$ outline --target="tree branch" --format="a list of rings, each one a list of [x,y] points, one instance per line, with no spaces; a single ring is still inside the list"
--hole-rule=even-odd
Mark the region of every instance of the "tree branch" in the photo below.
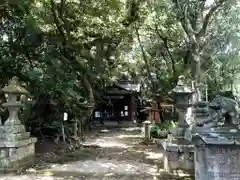
[[[129,0],[127,4],[127,14],[123,21],[122,20],[122,24],[126,27],[128,27],[139,19],[140,17],[139,13],[141,4],[146,0]]]
[[[141,41],[138,29],[135,25],[135,29],[137,37],[138,43],[139,43],[142,54],[143,59],[145,63],[148,76],[149,80],[152,82],[153,82],[152,79],[151,73],[150,69],[149,62],[146,55],[142,44]]]
[[[192,44],[196,45],[197,43],[196,37],[197,31],[194,30],[188,17],[188,12],[187,12],[188,10],[187,5],[183,5],[185,6],[180,5],[179,1],[177,0],[172,0],[173,4],[174,2],[175,7],[177,10],[177,15],[185,32],[189,39]]]
[[[173,57],[169,49],[168,44],[168,39],[162,35],[161,34],[157,26],[157,24],[153,24],[155,25],[155,29],[157,33],[157,34],[159,37],[163,42],[166,50],[170,58],[172,66],[173,74],[174,76],[176,73],[175,62]],[[163,56],[164,58],[166,57],[164,56]]]
[[[62,37],[64,41],[63,42],[64,45],[68,44],[67,43],[68,38],[67,37],[64,31],[64,28],[62,27],[62,23],[59,18],[58,15],[57,11],[56,10],[57,8],[55,4],[54,0],[51,0],[51,9],[55,25],[56,25],[58,31]]]
[[[70,40],[71,37],[70,32],[69,25],[66,18],[64,18],[64,8],[66,8],[66,0],[61,0],[59,8],[58,7],[59,18],[62,22],[62,26],[64,29],[68,40]]]
[[[199,37],[204,35],[206,31],[208,24],[210,20],[210,19],[213,15],[223,3],[227,1],[228,0],[219,0],[219,1],[215,3],[216,4],[212,6],[209,11],[206,15],[203,21],[203,24],[201,29],[198,33],[197,36]]]
[[[197,31],[194,30],[192,25],[189,19],[188,14],[188,9],[187,5],[185,5],[183,10],[184,18],[184,22],[183,22],[185,25],[186,31],[187,29],[187,34],[189,34],[193,35],[197,34]]]

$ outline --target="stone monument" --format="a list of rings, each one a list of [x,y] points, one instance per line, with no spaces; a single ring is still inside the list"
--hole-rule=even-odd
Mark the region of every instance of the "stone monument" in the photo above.
[[[0,171],[5,172],[13,172],[18,170],[18,169],[26,166],[34,161],[35,149],[35,142],[38,140],[35,138],[31,138],[30,133],[25,131],[25,128],[22,124],[18,117],[18,113],[20,109],[23,105],[20,100],[20,96],[28,94],[28,93],[24,88],[19,85],[17,77],[13,77],[9,82],[7,86],[0,90],[5,95],[6,99],[6,103],[3,103],[2,106],[8,109],[9,115],[6,121],[1,123],[0,128]]]
[[[178,113],[178,123],[176,128],[172,129],[171,134],[168,134],[168,138],[164,141],[163,141],[162,145],[165,151],[164,168],[166,170],[177,169],[181,169],[192,170],[194,169],[193,164],[194,166],[193,159],[193,151],[194,146],[190,144],[190,142],[189,141],[185,139],[185,132],[189,125],[193,120],[191,109],[192,104],[191,102],[194,91],[189,87],[186,85],[184,76],[180,76],[177,85],[173,90],[173,93],[175,102],[175,106]]]
[[[239,127],[235,120],[238,116],[237,103],[232,100],[228,98],[222,97],[218,97],[213,100],[211,104],[204,102],[200,102],[196,104],[196,112],[195,125],[191,129],[191,135],[189,139],[195,146],[194,160],[195,162],[195,180],[239,180],[240,178],[240,132]]]

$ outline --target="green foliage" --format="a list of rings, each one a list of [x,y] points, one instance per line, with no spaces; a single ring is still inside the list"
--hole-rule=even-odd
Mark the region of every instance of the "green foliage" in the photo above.
[[[139,70],[139,75],[144,88],[143,91],[144,95],[153,96],[157,93],[161,95],[168,95],[169,92],[176,84],[177,77],[183,73],[189,81],[196,80],[208,85],[211,92],[216,93],[221,91],[227,83],[229,84],[238,77],[239,69],[236,65],[239,60],[239,22],[240,18],[239,5],[238,1],[223,1],[219,0],[214,4],[209,4],[204,1],[187,0],[183,1],[175,0],[170,1],[166,0],[161,1],[153,0],[148,2],[148,16],[142,25],[137,28],[136,38],[138,42],[134,48],[134,57],[137,61],[136,65]],[[198,80],[196,77],[198,66],[201,72],[198,73]],[[156,80],[148,74],[155,74]],[[196,63],[199,58],[202,63]]]
[[[13,76],[18,76],[23,84],[31,93],[33,100],[32,104],[27,105],[22,113],[22,118],[26,125],[33,131],[42,131],[46,126],[60,130],[63,112],[68,112],[71,119],[75,118],[79,120],[82,125],[87,124],[94,106],[100,100],[100,90],[112,82],[112,78],[118,74],[117,68],[119,64],[119,53],[124,44],[131,42],[132,36],[131,29],[133,24],[141,19],[140,8],[145,1],[126,0],[96,1],[89,0],[85,1],[53,1],[38,0],[36,1],[27,0],[16,3],[12,1],[3,1],[0,5],[1,12],[0,31],[0,60],[1,64],[0,69],[1,81],[0,85],[4,86],[8,80]]]
[[[166,121],[168,122],[160,123],[156,123],[152,125],[150,132],[151,137],[156,138],[166,138],[171,129],[175,127],[176,126],[174,122],[170,121]]]
[[[220,0],[216,1],[217,11],[213,13],[206,27],[201,30],[204,22],[200,16],[206,14],[203,5],[205,1],[189,0],[180,1],[176,0],[153,0],[149,1],[133,0],[91,0],[79,1],[67,0],[53,1],[40,0],[34,1],[28,0],[16,2],[12,1],[4,1],[0,3],[0,87],[4,86],[12,76],[18,76],[23,84],[30,92],[34,102],[24,109],[24,122],[32,131],[46,126],[60,128],[63,112],[69,112],[71,119],[76,118],[82,124],[88,124],[93,108],[101,99],[101,90],[121,76],[142,83],[142,92],[144,96],[167,95],[176,83],[177,78],[180,74],[184,74],[190,82],[194,78],[196,65],[196,58],[201,60],[201,81],[209,85],[209,89],[213,94],[218,92],[226,85],[238,78],[239,70],[239,17],[239,2],[232,0],[227,2]],[[73,125],[69,122],[68,126]]]

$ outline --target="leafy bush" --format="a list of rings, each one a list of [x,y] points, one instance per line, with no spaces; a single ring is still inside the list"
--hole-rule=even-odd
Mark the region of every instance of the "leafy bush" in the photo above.
[[[151,137],[156,138],[166,138],[170,130],[176,126],[176,124],[172,121],[166,121],[168,122],[161,123],[157,123],[153,124],[152,128],[151,126],[151,132],[150,130]]]

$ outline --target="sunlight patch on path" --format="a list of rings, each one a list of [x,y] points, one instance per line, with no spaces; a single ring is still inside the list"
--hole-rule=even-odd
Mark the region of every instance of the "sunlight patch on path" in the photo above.
[[[108,136],[105,135],[94,140],[89,142],[84,143],[84,145],[93,146],[98,146],[103,148],[107,148],[114,147],[125,149],[133,147],[134,144],[137,144],[133,142],[128,142],[130,141],[126,139],[139,139],[141,136],[137,134],[138,135],[126,134],[117,134]]]
[[[92,146],[90,145],[94,146],[98,146],[103,148],[107,148],[114,147],[125,149],[130,147],[132,146],[126,145],[128,144],[118,142],[116,141],[112,141],[108,139],[104,139],[100,138],[102,139],[96,139],[95,141],[83,144],[85,145]]]
[[[66,162],[63,164],[50,164],[44,169],[39,169],[32,172],[28,171],[29,175],[13,176],[0,176],[0,180],[71,180],[98,180],[102,179],[109,180],[157,180],[161,175],[162,179],[168,179],[170,180],[163,169],[159,168],[163,158],[162,151],[152,144],[148,145],[140,143],[142,142],[141,134],[138,128],[124,128],[120,129],[103,129],[98,135],[88,139],[84,145],[93,146],[94,158],[87,158],[84,160],[72,162]],[[178,173],[178,177],[183,176]]]
[[[127,138],[141,138],[141,135],[120,135],[115,138],[118,138],[122,139]]]
[[[127,128],[121,128],[121,130],[129,132],[136,131],[141,131],[142,127],[129,127]]]
[[[102,133],[105,133],[110,132],[108,129],[104,129],[99,131]]]
[[[62,180],[65,179],[61,177],[57,177],[43,176],[31,176],[27,175],[19,176],[12,176],[8,175],[8,176],[1,177],[0,175],[0,180]]]
[[[152,160],[162,159],[163,158],[163,154],[161,153],[147,152],[145,152],[146,156],[146,159],[154,159]]]
[[[154,167],[143,163],[134,162],[120,161],[120,162],[116,160],[99,159],[96,161],[91,161],[93,160],[85,161],[80,161],[67,164],[63,165],[57,164],[53,164],[49,170],[47,170],[52,172],[57,171],[73,171],[81,173],[109,173],[130,174],[137,174],[141,172],[142,173],[151,174],[156,173],[157,169],[157,168]]]

